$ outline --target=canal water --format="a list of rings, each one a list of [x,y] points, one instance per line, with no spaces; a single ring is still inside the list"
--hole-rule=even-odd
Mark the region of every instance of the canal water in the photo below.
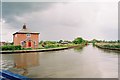
[[[3,54],[2,57],[2,62],[1,60],[2,67],[3,69],[12,71],[12,72],[24,75],[31,78],[118,78],[118,52],[107,50],[100,49],[91,45],[89,45],[83,48],[77,48],[65,50],[57,51],[32,53],[14,54]]]

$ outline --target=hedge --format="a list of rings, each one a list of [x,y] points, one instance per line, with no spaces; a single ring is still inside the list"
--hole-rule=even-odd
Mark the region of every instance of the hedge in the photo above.
[[[1,48],[0,46],[1,50],[21,50],[22,49],[21,46],[8,45],[4,45],[6,46],[1,46]]]

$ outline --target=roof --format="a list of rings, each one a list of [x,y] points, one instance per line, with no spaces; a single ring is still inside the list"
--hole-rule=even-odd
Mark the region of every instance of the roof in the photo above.
[[[37,32],[32,32],[27,28],[25,24],[24,24],[22,29],[19,31],[13,34],[13,35],[18,34],[22,34],[29,33],[36,34],[40,34]]]

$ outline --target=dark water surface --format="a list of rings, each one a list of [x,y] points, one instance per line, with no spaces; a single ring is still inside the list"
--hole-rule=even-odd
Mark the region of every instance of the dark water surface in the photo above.
[[[78,48],[74,49],[62,50],[63,51],[45,52],[32,53],[14,54],[3,54],[2,57],[2,65],[3,69],[12,71],[13,72],[24,75],[29,77],[46,78],[117,78],[118,76],[118,52],[107,50],[98,49],[98,48],[91,46],[93,45],[88,45],[82,49]]]

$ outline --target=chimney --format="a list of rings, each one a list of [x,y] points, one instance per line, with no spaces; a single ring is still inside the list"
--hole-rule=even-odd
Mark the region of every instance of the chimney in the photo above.
[[[27,29],[25,23],[23,26],[23,29]]]

